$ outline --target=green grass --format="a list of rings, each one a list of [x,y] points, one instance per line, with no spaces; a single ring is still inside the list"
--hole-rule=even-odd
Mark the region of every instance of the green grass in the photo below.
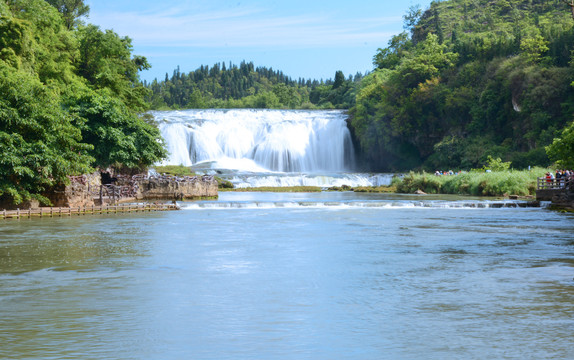
[[[365,186],[352,188],[354,192],[359,192],[378,193],[393,193],[397,192],[397,190],[396,186],[393,185],[389,186]]]
[[[522,196],[533,195],[536,190],[536,178],[544,176],[547,170],[543,168],[535,168],[530,171],[524,170],[520,171],[514,170],[487,173],[485,172],[472,172],[449,176],[437,176],[427,173],[408,173],[397,185],[397,192],[402,193],[413,193],[417,190],[421,190],[429,194],[452,194],[482,196],[498,196],[515,195]]]
[[[192,172],[190,168],[182,165],[168,165],[164,166],[156,166],[154,167],[157,173],[162,174],[164,174],[176,176],[193,176],[197,175],[193,172]]]

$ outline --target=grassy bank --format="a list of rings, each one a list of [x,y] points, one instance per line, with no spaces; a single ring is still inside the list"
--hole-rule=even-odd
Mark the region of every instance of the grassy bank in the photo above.
[[[543,168],[535,168],[529,171],[525,170],[520,171],[516,170],[501,171],[488,173],[484,172],[470,172],[457,175],[447,176],[437,176],[433,174],[425,173],[410,173],[406,175],[400,180],[396,181],[397,192],[402,193],[413,193],[419,189],[429,194],[453,194],[479,196],[495,196],[514,195],[525,196],[535,194],[537,177],[543,177],[547,170]]]

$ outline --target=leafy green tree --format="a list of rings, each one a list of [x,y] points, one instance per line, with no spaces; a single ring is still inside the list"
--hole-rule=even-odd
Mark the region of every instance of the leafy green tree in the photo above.
[[[149,116],[137,116],[148,107],[143,96],[148,92],[139,82],[138,71],[150,67],[145,58],[131,55],[131,41],[127,38],[121,38],[111,31],[102,32],[95,26],[79,26],[77,19],[88,11],[81,1],[51,2],[55,7],[42,0],[13,0],[0,2],[0,200],[16,204],[36,198],[45,204],[49,203],[46,192],[69,181],[67,175],[77,175],[91,171],[93,166],[127,168],[143,168],[165,157],[166,151],[158,130]]]
[[[332,89],[337,89],[341,87],[344,83],[345,81],[345,77],[343,72],[341,71],[336,71],[335,76],[335,78]]]
[[[199,109],[208,108],[207,103],[204,97],[201,92],[197,89],[195,89],[189,97],[186,107],[192,109]]]
[[[271,92],[262,92],[255,96],[255,100],[253,106],[256,108],[278,108],[280,103],[279,99],[275,93]]]
[[[402,32],[401,34],[393,36],[389,42],[387,48],[379,48],[373,59],[373,63],[377,68],[382,69],[386,68],[388,69],[392,69],[399,65],[403,57],[408,54],[413,45],[407,32]]]
[[[62,15],[65,21],[67,28],[70,29],[82,23],[79,18],[88,16],[90,10],[89,6],[85,4],[83,0],[46,0],[49,4],[55,7]]]
[[[101,31],[99,27],[94,25],[89,25],[79,29],[80,46],[79,44],[80,55],[77,65],[78,73],[97,89],[109,89],[132,109],[141,112],[147,110],[148,105],[144,100],[149,91],[139,83],[138,71],[149,69],[150,65],[145,57],[139,56],[132,57],[132,48],[131,39],[127,37],[121,37],[111,30]]]
[[[403,16],[404,26],[403,24],[404,29],[408,30],[412,30],[416,25],[419,21],[422,15],[422,11],[421,7],[418,3],[417,5],[413,5],[409,7],[408,12]]]
[[[69,92],[65,101],[68,111],[77,117],[84,141],[93,145],[93,149],[90,153],[95,159],[95,165],[102,168],[112,166],[118,169],[126,168],[133,169],[144,169],[148,166],[165,158],[167,154],[164,143],[157,128],[149,124],[135,114],[126,104],[116,97],[114,93],[108,89],[92,90],[85,88],[76,88]]]
[[[68,182],[67,175],[77,175],[91,171],[90,165],[93,159],[89,154],[93,147],[82,142],[80,130],[72,124],[72,117],[61,108],[57,91],[51,90],[43,85],[36,77],[25,72],[18,71],[0,60],[0,197],[16,204],[33,199],[39,200],[46,205],[50,202],[43,193],[55,185]]]
[[[553,143],[546,147],[546,151],[548,156],[551,160],[555,162],[561,167],[570,169],[574,168],[574,122],[573,122],[563,130],[559,137],[554,139]]]
[[[520,44],[520,49],[522,53],[527,60],[532,63],[539,63],[543,55],[549,50],[548,43],[540,34],[530,38],[523,38]]]
[[[72,59],[77,56],[77,43],[73,34],[65,29],[60,15],[54,8],[44,1],[39,0],[31,1],[10,1],[11,9],[0,13],[1,18],[0,25],[0,58],[8,62],[11,66],[37,74],[42,82],[72,82],[74,77],[74,68]]]
[[[510,167],[511,166],[511,162],[503,162],[501,158],[494,158],[490,155],[488,155],[486,163],[485,168],[495,172],[503,171],[507,171]]]
[[[431,33],[424,42],[417,44],[412,56],[404,59],[398,68],[398,73],[400,84],[406,88],[413,88],[424,82],[440,75],[441,72],[453,66],[457,60],[458,54],[448,51],[447,46],[439,43],[438,36]]]

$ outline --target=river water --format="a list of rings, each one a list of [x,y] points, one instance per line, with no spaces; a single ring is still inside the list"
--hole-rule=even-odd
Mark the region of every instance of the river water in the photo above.
[[[0,359],[488,359],[566,359],[574,354],[574,217],[540,208],[492,208],[489,200],[446,197],[326,193],[308,194],[221,193],[219,201],[181,202],[182,211],[136,214],[12,220],[0,223]]]

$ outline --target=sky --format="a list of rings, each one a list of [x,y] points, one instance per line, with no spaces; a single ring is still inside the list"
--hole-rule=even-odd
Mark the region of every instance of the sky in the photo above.
[[[220,62],[238,64],[242,61],[253,62],[256,67],[261,66],[278,70],[294,79],[333,79],[336,71],[342,71],[347,77],[358,72],[364,73],[373,69],[372,60],[378,48],[386,47],[390,38],[403,31],[403,16],[411,6],[419,5],[426,10],[432,0],[329,0],[160,0],[84,0],[90,7],[90,14],[86,21],[132,39],[133,54],[145,56],[153,68],[140,73],[142,80],[164,79],[167,72],[170,77],[178,66],[181,72],[186,73],[205,65],[211,66]]]

